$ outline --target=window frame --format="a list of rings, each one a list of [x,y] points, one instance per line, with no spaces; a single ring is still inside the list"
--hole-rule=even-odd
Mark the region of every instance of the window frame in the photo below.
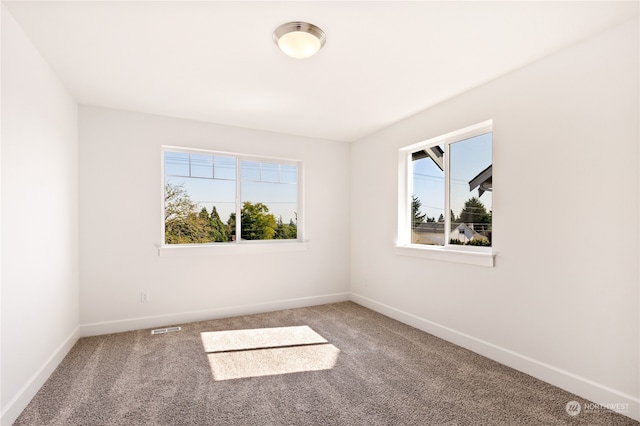
[[[492,159],[493,157],[493,120],[489,120],[400,148],[398,159],[398,212],[396,250],[397,254],[415,257],[493,267],[496,254],[494,246],[486,247],[449,244],[450,230],[450,214],[445,214],[445,231],[444,246],[411,243],[411,204],[413,188],[412,170],[413,172],[412,154],[418,150],[444,144],[444,212],[450,212],[450,194],[451,190],[450,179],[450,145],[454,143],[492,132]]]
[[[234,254],[297,251],[303,251],[307,249],[307,243],[305,239],[304,212],[304,163],[300,160],[285,158],[197,148],[190,148],[179,146],[161,145],[160,156],[161,171],[160,208],[160,243],[157,247],[159,256],[173,256],[211,254]],[[174,152],[231,157],[235,158],[236,170],[235,182],[236,186],[235,199],[235,210],[236,218],[240,218],[242,206],[242,177],[241,162],[246,161],[292,165],[297,166],[297,239],[244,240],[240,238],[226,242],[215,242],[192,244],[165,244],[165,184],[166,180],[165,171],[165,152]],[[236,219],[236,235],[241,235],[241,221]]]

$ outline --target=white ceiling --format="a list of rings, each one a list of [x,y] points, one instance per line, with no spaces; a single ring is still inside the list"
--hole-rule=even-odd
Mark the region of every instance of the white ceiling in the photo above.
[[[364,1],[274,2],[270,1],[196,2],[113,1],[109,2],[3,1],[7,7],[79,103],[200,120],[236,126],[341,141],[352,141],[638,15],[638,1],[618,2],[496,2]],[[327,34],[326,46],[314,57],[304,60],[291,59],[282,54],[272,40],[272,31],[282,23],[296,20],[308,21],[321,27]]]

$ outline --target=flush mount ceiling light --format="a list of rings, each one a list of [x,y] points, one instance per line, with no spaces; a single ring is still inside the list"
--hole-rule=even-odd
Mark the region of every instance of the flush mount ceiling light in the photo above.
[[[309,23],[296,21],[287,23],[281,25],[274,31],[273,36],[274,41],[285,54],[291,57],[300,59],[307,58],[316,54],[325,43],[326,39],[325,33],[318,27]]]

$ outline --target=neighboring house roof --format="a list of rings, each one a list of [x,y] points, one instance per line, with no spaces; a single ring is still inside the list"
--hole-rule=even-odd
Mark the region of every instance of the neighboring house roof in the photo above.
[[[438,145],[434,145],[436,146],[429,147],[422,150],[418,151],[412,153],[412,162],[424,158],[431,158],[434,162],[440,169],[440,170],[444,171],[443,157],[444,153],[443,149]]]
[[[444,228],[445,222],[425,222],[417,225],[413,230],[417,232],[440,233],[444,233]]]
[[[464,235],[466,239],[470,240],[477,239],[487,239],[483,235],[472,229],[464,223],[460,223],[451,233],[451,239],[460,239],[458,238],[460,235]]]
[[[453,223],[450,238],[454,239],[470,241],[476,239],[487,239],[487,237],[474,230],[465,223],[458,223],[460,224]],[[444,236],[444,222],[424,222],[416,226],[413,230],[417,235],[430,235],[432,239],[438,239],[438,235],[440,235],[440,241]],[[438,244],[442,244],[441,240]],[[428,244],[432,244],[435,242],[431,242]],[[426,238],[424,237],[416,237],[419,238]]]
[[[470,192],[471,191],[478,187],[479,196],[482,196],[483,193],[487,191],[492,192],[492,165],[489,166],[469,181]]]

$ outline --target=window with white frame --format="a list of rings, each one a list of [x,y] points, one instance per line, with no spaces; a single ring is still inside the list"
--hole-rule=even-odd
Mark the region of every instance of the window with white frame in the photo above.
[[[482,123],[400,149],[400,163],[405,172],[401,177],[399,219],[399,244],[404,246],[435,247],[482,252],[491,252],[492,239],[492,121]]]
[[[164,193],[164,222],[163,245],[231,244],[259,240],[301,240],[300,220],[301,163],[293,160],[273,159],[226,153],[170,147],[163,147]]]

